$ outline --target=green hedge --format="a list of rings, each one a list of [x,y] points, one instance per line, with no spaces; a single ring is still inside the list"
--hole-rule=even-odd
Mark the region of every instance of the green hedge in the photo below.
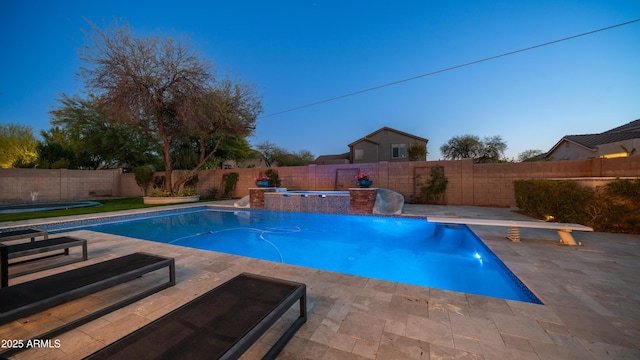
[[[608,232],[640,234],[640,179],[634,180],[615,180],[604,186],[594,189],[580,186],[576,181],[568,180],[555,181],[551,180],[518,180],[514,182],[516,202],[521,212],[530,216],[544,220],[562,222],[583,224],[592,227],[597,231]]]

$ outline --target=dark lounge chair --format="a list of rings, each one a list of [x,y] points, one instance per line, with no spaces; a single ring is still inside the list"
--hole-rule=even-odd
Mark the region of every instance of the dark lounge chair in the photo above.
[[[263,359],[274,359],[307,319],[306,308],[306,288],[304,284],[251,274],[243,273],[125,337],[90,355],[88,359],[236,359],[246,351],[263,334],[294,305],[299,301],[300,311],[299,316],[267,353]]]
[[[86,240],[69,237],[60,237],[30,242],[7,245],[0,244],[0,287],[4,287],[8,286],[8,279],[76,262],[87,260],[87,244]],[[37,262],[38,264],[41,260],[55,256],[62,255],[68,256],[70,247],[82,247],[82,257],[70,257],[64,261],[44,263],[40,266],[34,266],[19,271],[15,271],[10,274],[8,270],[10,266],[14,265]],[[16,259],[30,257],[26,260],[9,263],[9,259]],[[51,253],[58,250],[64,250],[61,252]]]
[[[39,339],[50,339],[60,334],[141,299],[149,295],[175,284],[175,268],[174,259],[143,253],[135,253],[128,255],[18,284],[7,287],[0,288],[0,325],[28,316],[35,314],[47,309],[100,291],[135,279],[145,274],[168,267],[168,281],[157,284],[145,290],[122,299],[98,311],[86,315],[38,336]],[[2,357],[21,349],[11,349],[0,353]]]
[[[30,237],[31,241],[35,241],[35,238],[41,236],[46,240],[48,237],[48,233],[46,230],[32,229],[23,229],[19,230],[6,231],[0,232],[0,242],[10,241],[22,239]]]

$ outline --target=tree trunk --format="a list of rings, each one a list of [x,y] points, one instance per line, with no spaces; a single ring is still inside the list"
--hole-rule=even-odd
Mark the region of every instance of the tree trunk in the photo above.
[[[165,169],[165,191],[169,192],[174,193],[172,177],[172,167],[170,153],[170,145],[165,141],[163,152],[164,157]]]

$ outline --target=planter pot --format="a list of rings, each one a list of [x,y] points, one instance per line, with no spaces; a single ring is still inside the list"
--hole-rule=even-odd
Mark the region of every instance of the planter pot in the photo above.
[[[269,181],[267,180],[258,180],[260,181],[255,181],[256,186],[259,187],[268,187],[268,185]]]
[[[144,204],[168,204],[179,203],[194,202],[199,201],[200,197],[198,196],[184,196],[182,197],[143,197]]]
[[[373,181],[371,180],[358,180],[357,183],[358,183],[358,187],[363,188],[369,188],[373,183]]]

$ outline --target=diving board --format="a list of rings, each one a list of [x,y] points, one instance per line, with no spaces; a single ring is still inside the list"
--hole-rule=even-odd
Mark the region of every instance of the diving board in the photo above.
[[[520,228],[532,228],[556,230],[559,235],[561,243],[568,245],[578,245],[572,235],[572,231],[583,231],[592,232],[593,228],[584,225],[568,223],[560,223],[536,221],[503,220],[491,219],[486,219],[464,218],[440,216],[427,216],[427,221],[432,222],[471,225],[493,226],[508,227],[508,239],[514,242],[520,242]]]

